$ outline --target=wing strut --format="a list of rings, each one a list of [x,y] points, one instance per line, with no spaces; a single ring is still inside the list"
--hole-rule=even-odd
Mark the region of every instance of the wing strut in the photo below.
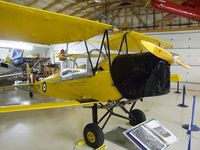
[[[125,34],[124,34],[120,44],[120,48],[119,49],[118,56],[121,52],[123,43],[124,43],[124,38],[125,40],[124,36],[125,38]]]
[[[100,50],[97,60],[96,64],[95,69],[97,69],[99,62],[102,51],[102,49],[104,44],[106,32],[106,30],[103,35],[103,38],[101,43]],[[105,51],[106,51],[106,50],[105,49]]]
[[[94,76],[95,74],[94,69],[91,58],[87,44],[87,43],[88,42],[84,41],[86,49],[88,56],[89,61],[91,66],[91,69],[93,73]]]
[[[106,40],[107,46],[108,54],[107,52],[108,56],[109,62],[109,67],[111,71],[111,60],[110,47],[109,43],[108,30],[106,30],[106,38],[107,42]]]

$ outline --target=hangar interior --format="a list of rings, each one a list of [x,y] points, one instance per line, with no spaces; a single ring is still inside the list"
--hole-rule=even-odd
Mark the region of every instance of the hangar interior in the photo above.
[[[32,107],[29,110],[27,106],[36,105],[40,107],[44,104],[51,104],[61,103],[65,100],[71,100],[77,95],[75,94],[68,99],[63,98],[68,91],[61,88],[65,80],[73,80],[85,78],[92,78],[95,72],[107,70],[106,69],[92,67],[104,60],[104,55],[108,56],[109,61],[113,61],[111,57],[120,54],[119,49],[112,49],[107,51],[99,50],[103,44],[102,39],[106,38],[106,32],[93,36],[88,39],[79,40],[71,42],[59,43],[35,43],[31,41],[11,40],[3,34],[4,24],[0,24],[0,60],[1,62],[0,71],[0,144],[2,150],[26,150],[24,149],[37,150],[46,149],[51,150],[60,149],[79,150],[95,149],[85,144],[76,143],[83,138],[83,130],[86,125],[94,120],[94,110],[89,107],[98,102],[98,98],[95,102],[92,96],[90,97],[86,94],[80,97],[85,101],[79,104],[72,104],[68,107],[60,106],[54,106],[50,110],[50,105],[39,108]],[[153,47],[160,52],[166,49],[174,58],[173,63],[170,63],[171,68],[170,75],[175,75],[175,79],[171,79],[170,86],[168,93],[156,93],[141,97],[136,93],[136,101],[127,101],[128,109],[132,110],[132,106],[143,111],[147,118],[140,123],[146,120],[156,119],[177,137],[178,141],[167,145],[162,149],[177,150],[187,149],[198,150],[200,145],[200,132],[191,130],[194,128],[183,129],[182,125],[187,124],[192,127],[200,128],[200,105],[199,100],[200,96],[200,80],[199,76],[200,72],[200,45],[199,41],[200,33],[200,21],[193,16],[189,18],[181,14],[174,14],[165,10],[161,10],[154,7],[153,3],[161,0],[154,0],[150,1],[144,0],[6,0],[6,2],[0,2],[0,8],[4,8],[7,3],[23,5],[29,7],[61,14],[78,17],[107,24],[111,24],[114,29],[108,33],[110,40],[114,34],[122,32],[127,35],[132,31],[138,32],[144,34],[147,38],[140,35],[134,34],[136,36],[141,37],[139,44],[150,37],[160,40],[158,46],[162,48]],[[108,122],[103,130],[105,139],[104,143],[105,147],[100,147],[100,149],[107,149],[132,150],[143,149],[136,144],[131,142],[122,132],[132,128],[133,126],[129,124],[130,118],[129,114],[129,121],[112,115]],[[52,82],[61,83],[60,87],[53,88],[52,93],[46,93],[50,87],[47,83],[37,86],[44,91],[43,95],[35,94],[32,88],[34,84],[57,75],[58,71],[61,75],[60,80],[55,82],[56,77]],[[184,7],[190,7],[189,10],[200,13],[199,9],[200,5],[198,0],[169,0],[173,3]],[[99,91],[104,90],[98,81],[95,83],[89,82],[91,87],[85,89],[94,95]],[[119,114],[124,114],[124,103],[120,103],[114,110]],[[103,116],[110,107],[102,104],[100,100],[100,106],[105,106],[105,109],[98,109],[99,116]],[[175,63],[179,58],[187,63],[182,63],[183,66],[188,64],[190,69],[180,66],[181,63]],[[75,87],[83,84],[87,81],[81,80],[76,80]],[[163,48],[162,41],[173,44],[173,46]],[[30,16],[20,22],[25,23],[29,26]],[[64,74],[68,71],[73,70],[72,77]],[[105,94],[109,97],[116,96],[119,94],[113,94],[109,92]],[[109,46],[108,40],[104,47],[112,47],[111,40]],[[84,26],[77,28],[77,35]],[[134,44],[138,46],[138,41],[133,38]],[[143,80],[141,77],[137,84],[142,84]],[[107,78],[103,76],[103,82],[108,82]],[[117,43],[123,50],[123,43]],[[0,10],[0,17],[6,17],[1,15],[5,13]],[[69,33],[71,29],[67,28],[64,32]],[[180,103],[188,107],[178,107]],[[44,94],[54,95],[50,98]],[[123,35],[122,39],[129,44]],[[108,98],[107,101],[102,101],[102,103],[110,102]],[[158,80],[162,73],[155,78]],[[116,84],[112,80],[112,87]],[[146,149],[153,149],[147,145]],[[156,56],[161,59],[165,56]],[[58,94],[64,91],[63,96]],[[167,76],[164,71],[164,79]],[[73,86],[71,82],[68,88]],[[82,93],[77,89],[76,93]],[[117,132],[116,129],[124,129]],[[23,85],[28,83],[29,87]],[[52,20],[46,17],[45,20]],[[127,99],[123,94],[122,98]],[[8,13],[13,13],[11,9]],[[19,31],[24,30],[19,27]],[[134,50],[131,54],[136,54]],[[128,88],[121,91],[130,90]],[[113,101],[113,105],[118,104]],[[57,21],[52,23],[56,25]],[[134,73],[140,72],[140,69]],[[10,70],[5,72],[6,68]],[[83,103],[89,103],[89,106]],[[55,31],[60,29],[54,28]],[[150,42],[154,41],[150,38]],[[23,108],[18,106],[26,106]],[[22,111],[26,109],[30,111]],[[124,69],[119,68],[119,71]],[[150,52],[154,54],[157,52]]]

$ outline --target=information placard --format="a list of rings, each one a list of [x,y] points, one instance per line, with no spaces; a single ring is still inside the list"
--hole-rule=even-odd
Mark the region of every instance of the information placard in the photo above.
[[[167,148],[170,145],[178,140],[178,138],[171,132],[165,127],[162,125],[161,125],[159,121],[152,119],[153,120],[146,121],[132,128],[125,131],[124,134],[127,138],[133,142],[137,147],[143,150],[163,150]]]

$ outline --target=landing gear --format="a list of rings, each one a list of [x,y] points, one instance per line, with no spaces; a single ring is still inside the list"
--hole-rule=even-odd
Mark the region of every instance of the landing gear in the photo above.
[[[143,111],[142,111],[138,109],[133,109],[135,110],[131,110],[129,114],[129,123],[133,126],[134,126],[143,122],[146,121],[146,117]]]
[[[109,120],[112,115],[118,117],[128,120],[130,123],[130,124],[134,126],[146,120],[145,114],[140,110],[138,109],[133,109],[134,106],[136,102],[137,101],[129,100],[124,101],[121,100],[117,101],[111,102],[105,105],[104,105],[100,103],[99,105],[95,104],[91,107],[92,109],[92,115],[93,123],[88,124],[84,129],[83,133],[84,139],[87,145],[91,147],[96,149],[103,145],[104,141],[104,137],[103,130]],[[117,107],[117,106],[123,110],[124,112],[128,114],[128,117],[122,115],[118,113],[114,112],[114,108]],[[107,111],[99,120],[98,117],[98,112],[97,110],[99,108],[108,110]],[[130,104],[132,103],[130,110],[127,110],[125,107],[126,104]],[[101,123],[103,122],[103,123],[100,129],[99,125]]]
[[[94,123],[91,123],[85,126],[87,127],[84,128],[84,132],[83,133],[86,144],[91,147],[96,149],[97,148],[101,146],[102,144],[103,146],[104,140],[104,135],[102,130],[98,125]]]

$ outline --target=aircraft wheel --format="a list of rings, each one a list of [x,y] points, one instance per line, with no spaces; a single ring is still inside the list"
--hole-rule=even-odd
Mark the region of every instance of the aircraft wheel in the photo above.
[[[133,110],[129,113],[133,116],[131,117],[129,114],[129,120],[130,118],[129,123],[133,126],[134,126],[143,122],[146,121],[146,117],[143,111],[139,110],[140,109],[135,109]]]
[[[31,91],[30,90],[29,95],[32,99],[33,95],[33,92]]]
[[[103,145],[104,141],[104,135],[102,130],[97,124],[91,123],[87,125],[86,125],[83,132],[84,138],[85,141],[87,145],[95,149],[101,147],[99,146]]]

